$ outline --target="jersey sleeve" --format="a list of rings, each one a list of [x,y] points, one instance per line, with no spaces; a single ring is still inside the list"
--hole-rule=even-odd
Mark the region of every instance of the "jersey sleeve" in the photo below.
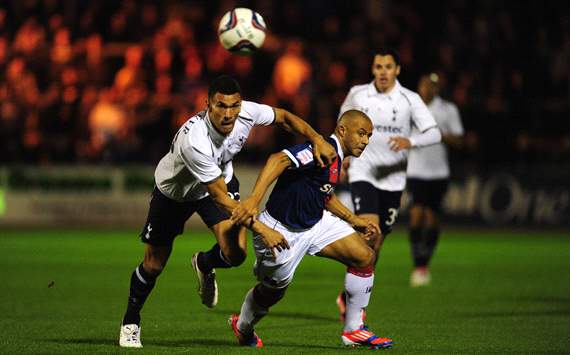
[[[309,143],[305,143],[281,150],[290,158],[294,165],[291,169],[302,169],[312,167],[316,165],[314,158],[312,145]]]
[[[449,103],[448,111],[449,119],[449,133],[455,135],[463,135],[464,131],[461,120],[458,108],[455,104]]]
[[[437,127],[437,123],[428,108],[422,100],[419,95],[416,94],[411,97],[412,111],[412,119],[415,125],[420,132],[424,132],[428,129],[432,127]]]
[[[213,181],[222,175],[222,172],[212,156],[201,151],[197,147],[189,146],[178,152],[188,170],[202,183],[208,183]]]
[[[273,108],[269,105],[261,104],[249,101],[243,101],[242,108],[243,113],[253,120],[254,125],[268,126],[272,124],[275,120],[275,112]]]

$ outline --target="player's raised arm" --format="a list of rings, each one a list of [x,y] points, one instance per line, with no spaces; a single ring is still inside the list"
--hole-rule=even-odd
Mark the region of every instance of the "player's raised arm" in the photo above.
[[[286,153],[282,152],[271,154],[260,173],[250,196],[242,202],[233,210],[231,220],[237,223],[244,223],[250,218],[254,218],[258,212],[258,207],[265,195],[269,187],[292,163]]]
[[[298,134],[303,136],[313,144],[313,153],[318,166],[327,166],[331,164],[337,156],[334,148],[304,120],[286,110],[279,108],[274,108],[275,114],[275,123],[289,132]]]

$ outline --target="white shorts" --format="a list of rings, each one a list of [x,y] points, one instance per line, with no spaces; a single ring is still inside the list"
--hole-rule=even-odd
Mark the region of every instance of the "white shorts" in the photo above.
[[[311,228],[302,230],[295,230],[287,227],[275,219],[266,211],[260,214],[258,219],[271,228],[281,233],[286,239],[290,247],[279,252],[274,249],[276,255],[275,259],[271,252],[264,243],[261,235],[254,235],[253,242],[256,255],[256,261],[254,267],[254,272],[260,282],[269,287],[274,288],[281,288],[285,287],[292,281],[294,273],[303,258],[306,254],[315,255],[328,245],[338,240],[357,232],[348,224],[328,211],[324,211],[322,219]]]

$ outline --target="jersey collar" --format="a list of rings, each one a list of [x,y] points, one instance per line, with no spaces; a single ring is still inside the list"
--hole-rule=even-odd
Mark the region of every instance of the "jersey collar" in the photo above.
[[[344,156],[343,151],[338,138],[335,134],[332,134],[330,137],[335,141],[337,150],[337,153],[341,162],[344,160]]]
[[[225,140],[226,136],[223,135],[216,130],[211,122],[209,117],[209,113],[207,113],[204,121],[205,121],[208,132],[213,142],[216,146],[220,146],[223,142]]]
[[[396,99],[399,94],[400,94],[400,90],[402,87],[398,80],[396,80],[394,87],[387,93],[382,93],[378,92],[376,88],[373,80],[368,86],[368,95],[371,96],[380,96],[378,97],[386,96],[390,99],[392,100]]]

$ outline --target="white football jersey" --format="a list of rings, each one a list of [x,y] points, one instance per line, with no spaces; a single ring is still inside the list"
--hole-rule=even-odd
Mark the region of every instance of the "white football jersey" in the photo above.
[[[360,110],[369,116],[374,126],[374,130],[368,146],[360,157],[351,159],[348,171],[349,182],[365,181],[380,189],[390,191],[401,191],[405,188],[406,174],[407,150],[395,152],[389,149],[389,137],[398,136],[410,137],[414,125],[421,133],[437,125],[432,115],[418,94],[403,87],[397,80],[393,89],[387,93],[381,93],[377,91],[374,82],[367,84],[355,86],[351,89],[341,107],[339,116],[351,109]]]
[[[409,153],[407,173],[408,177],[424,179],[441,179],[448,178],[450,173],[446,147],[442,142],[430,146],[411,149]],[[437,96],[429,103],[428,108],[433,115],[442,133],[442,134],[463,135],[463,128],[458,110],[455,104],[454,104]]]
[[[223,176],[226,183],[230,181],[233,175],[232,159],[243,147],[253,126],[258,125],[269,125],[274,122],[275,114],[272,107],[243,100],[238,118],[232,131],[228,136],[224,136],[217,132],[211,123],[207,111],[202,111],[185,122],[178,131],[173,140],[170,151],[161,159],[155,171],[155,183],[159,190],[166,196],[177,201],[194,201],[206,197],[208,194],[204,184]]]

